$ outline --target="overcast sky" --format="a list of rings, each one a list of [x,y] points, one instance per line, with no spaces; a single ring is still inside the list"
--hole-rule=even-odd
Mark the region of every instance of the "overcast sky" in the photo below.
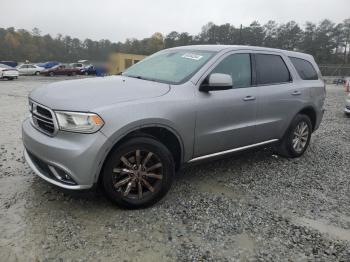
[[[203,25],[210,21],[217,24],[230,23],[238,27],[241,23],[246,26],[255,19],[263,24],[269,20],[274,20],[281,23],[293,20],[302,25],[307,21],[318,22],[326,17],[335,22],[339,22],[350,17],[350,0],[209,0],[95,0],[0,0],[0,27],[9,27],[22,28],[30,30],[35,27],[39,28],[43,34],[48,33],[55,36],[59,33],[82,39],[89,38],[96,40],[104,38],[113,41],[123,41],[127,38],[141,38],[148,37],[155,32],[166,34],[174,30],[181,32],[185,31],[194,34],[199,33]]]

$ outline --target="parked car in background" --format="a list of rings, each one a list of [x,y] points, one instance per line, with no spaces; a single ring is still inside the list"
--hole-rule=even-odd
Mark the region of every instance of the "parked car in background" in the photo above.
[[[60,64],[48,69],[46,69],[42,71],[41,72],[42,75],[48,76],[63,75],[74,76],[80,73],[80,69],[74,68],[68,65],[64,64]]]
[[[88,75],[105,76],[107,73],[107,71],[105,67],[101,66],[97,66],[89,65],[91,66],[84,67],[80,69],[80,74],[84,75]]]
[[[10,80],[17,79],[19,75],[19,73],[17,69],[10,66],[4,64],[0,64],[0,79],[6,79]]]
[[[19,64],[18,63],[14,61],[0,61],[0,64],[3,64],[14,68],[15,67]]]
[[[69,64],[72,66],[72,67],[81,69],[83,68],[92,66],[91,62],[90,64],[88,60],[79,60],[78,62]]]
[[[96,75],[96,68],[92,65],[89,66],[80,68],[80,74],[85,75]]]
[[[169,190],[176,172],[182,165],[262,146],[273,145],[276,152],[282,156],[291,158],[300,157],[307,149],[313,132],[319,128],[324,112],[325,86],[319,68],[311,55],[284,50],[246,46],[205,45],[180,47],[163,50],[128,68],[122,75],[100,79],[96,78],[73,81],[64,81],[36,89],[29,95],[30,117],[23,122],[22,131],[25,159],[36,174],[50,183],[68,189],[76,190],[91,188],[96,184],[102,186],[110,199],[120,206],[134,208],[149,206],[160,200]]]
[[[345,107],[344,111],[347,116],[350,117],[350,95],[349,93],[346,97],[345,102]]]
[[[20,75],[40,75],[40,74],[45,68],[37,66],[38,65],[32,64],[23,64],[19,66],[18,65],[17,70],[18,70]]]
[[[36,64],[37,66],[42,67],[46,69],[52,68],[53,67],[60,64],[58,63],[60,62],[52,61],[47,61],[49,62],[41,63]]]
[[[340,78],[341,79],[335,79],[333,80],[333,84],[339,85],[342,84],[340,85],[344,84],[345,80]]]
[[[71,63],[70,65],[71,67],[81,69],[85,67],[87,65],[85,65],[81,63]]]

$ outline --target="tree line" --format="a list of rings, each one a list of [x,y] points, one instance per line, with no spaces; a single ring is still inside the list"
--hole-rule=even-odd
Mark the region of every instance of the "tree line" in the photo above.
[[[237,27],[228,23],[217,25],[211,22],[203,26],[200,33],[193,35],[186,32],[173,31],[164,36],[160,33],[154,33],[151,37],[142,39],[128,39],[124,42],[114,43],[106,39],[96,41],[89,39],[82,40],[68,36],[58,35],[53,37],[49,34],[42,35],[39,29],[35,28],[30,32],[24,29],[6,28],[0,28],[0,60],[30,61],[35,62],[53,60],[65,62],[76,61],[80,59],[87,59],[93,61],[104,61],[113,52],[119,52],[149,55],[162,49],[185,45],[210,44],[246,45],[261,46],[299,51],[312,54],[319,64],[344,64],[350,62],[350,18],[340,23],[334,23],[326,18],[317,24],[308,21],[303,27],[294,21],[280,24],[274,21],[269,21],[262,26],[257,20],[246,26],[241,25]]]

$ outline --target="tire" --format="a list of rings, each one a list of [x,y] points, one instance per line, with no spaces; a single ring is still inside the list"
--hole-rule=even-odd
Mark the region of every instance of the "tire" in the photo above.
[[[55,73],[54,72],[50,72],[49,75],[50,77],[51,75],[51,77],[55,75]]]
[[[310,142],[312,131],[312,126],[310,118],[308,116],[301,114],[297,114],[294,118],[287,131],[279,144],[276,149],[278,154],[284,157],[290,158],[294,158],[299,157],[304,154]],[[306,129],[303,131],[304,127]]]
[[[72,72],[71,75],[72,76],[76,76],[76,72]]]
[[[36,74],[34,75],[39,76],[40,74],[40,72],[38,71],[34,73]]]
[[[84,75],[87,76],[90,74],[86,71],[85,73],[84,71]]]
[[[102,184],[107,197],[113,202],[122,208],[133,209],[148,207],[154,204],[163,198],[169,190],[173,181],[175,170],[175,166],[173,157],[167,147],[153,137],[134,137],[112,150],[104,164],[102,174]]]

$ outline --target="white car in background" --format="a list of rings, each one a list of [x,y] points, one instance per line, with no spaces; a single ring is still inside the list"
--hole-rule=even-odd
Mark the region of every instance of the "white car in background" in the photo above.
[[[0,79],[6,79],[10,80],[17,79],[19,75],[19,73],[17,69],[4,64],[0,64]]]
[[[40,75],[40,74],[45,68],[37,66],[38,65],[32,64],[23,64],[19,66],[18,65],[17,70],[18,70],[20,75]]]
[[[344,111],[347,116],[350,117],[350,94],[348,94],[345,99],[345,107]]]

